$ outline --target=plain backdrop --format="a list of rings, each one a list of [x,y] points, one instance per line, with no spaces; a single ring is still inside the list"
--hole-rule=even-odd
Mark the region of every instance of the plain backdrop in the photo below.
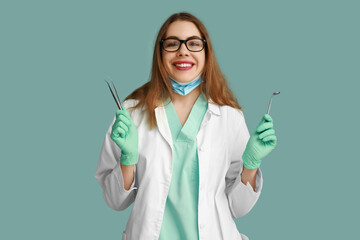
[[[104,81],[106,77],[112,78],[122,99],[149,80],[155,38],[162,23],[174,12],[187,11],[198,17],[208,29],[218,62],[243,110],[249,131],[253,131],[266,111],[271,94],[280,90],[280,95],[273,98],[271,113],[279,145],[263,162],[261,167],[264,179],[263,191],[258,202],[249,214],[240,219],[235,219],[238,229],[252,240],[275,239],[355,239],[358,234],[359,196],[358,178],[359,160],[359,102],[358,97],[360,70],[359,1],[308,0],[198,1],[39,1],[15,1],[1,0],[0,5],[0,89],[1,119],[0,182],[1,186],[0,223],[0,239],[120,239],[132,207],[120,212],[110,209],[102,198],[102,191],[94,176],[104,136],[115,114],[116,106]]]

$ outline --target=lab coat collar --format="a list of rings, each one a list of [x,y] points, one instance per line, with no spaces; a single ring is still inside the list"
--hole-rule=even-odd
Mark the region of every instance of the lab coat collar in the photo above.
[[[156,118],[157,126],[160,132],[163,137],[167,142],[171,148],[173,147],[173,143],[171,135],[171,131],[168,123],[164,104],[163,102],[162,104],[154,109],[155,114]],[[211,115],[220,116],[221,111],[220,113],[219,105],[215,104],[209,99],[208,102],[208,107],[207,111],[210,115],[208,119],[204,121],[204,125],[200,126],[202,127],[207,124],[208,121],[211,117]],[[147,109],[143,105],[142,109]]]
[[[208,111],[213,114],[219,116],[221,115],[220,108],[220,106],[214,103],[213,102],[210,98],[208,101]]]

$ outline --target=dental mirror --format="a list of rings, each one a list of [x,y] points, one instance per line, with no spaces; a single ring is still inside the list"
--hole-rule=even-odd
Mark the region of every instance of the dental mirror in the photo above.
[[[280,94],[280,92],[274,92],[271,97],[270,100],[267,112],[267,114],[269,114],[272,100],[272,98],[275,94],[276,95]]]

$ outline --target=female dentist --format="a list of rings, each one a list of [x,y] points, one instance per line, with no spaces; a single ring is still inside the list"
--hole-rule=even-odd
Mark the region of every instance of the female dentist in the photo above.
[[[146,83],[128,96],[123,103],[123,110],[118,110],[106,134],[95,176],[103,190],[103,197],[109,207],[118,211],[124,210],[134,202],[132,211],[122,236],[124,240],[161,239],[211,239],[218,240],[249,239],[239,232],[233,218],[240,218],[249,212],[258,200],[262,187],[262,175],[259,167],[263,158],[275,148],[277,141],[273,127],[273,121],[269,114],[264,115],[255,131],[250,135],[241,109],[218,65],[208,33],[201,21],[189,13],[182,12],[174,14],[167,19],[159,30],[155,44],[150,82]]]

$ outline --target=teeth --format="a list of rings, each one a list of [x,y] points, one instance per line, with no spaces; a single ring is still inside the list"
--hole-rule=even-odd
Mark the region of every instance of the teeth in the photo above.
[[[187,64],[183,63],[184,64],[176,64],[176,66],[183,67],[188,67],[193,66],[191,64]]]

